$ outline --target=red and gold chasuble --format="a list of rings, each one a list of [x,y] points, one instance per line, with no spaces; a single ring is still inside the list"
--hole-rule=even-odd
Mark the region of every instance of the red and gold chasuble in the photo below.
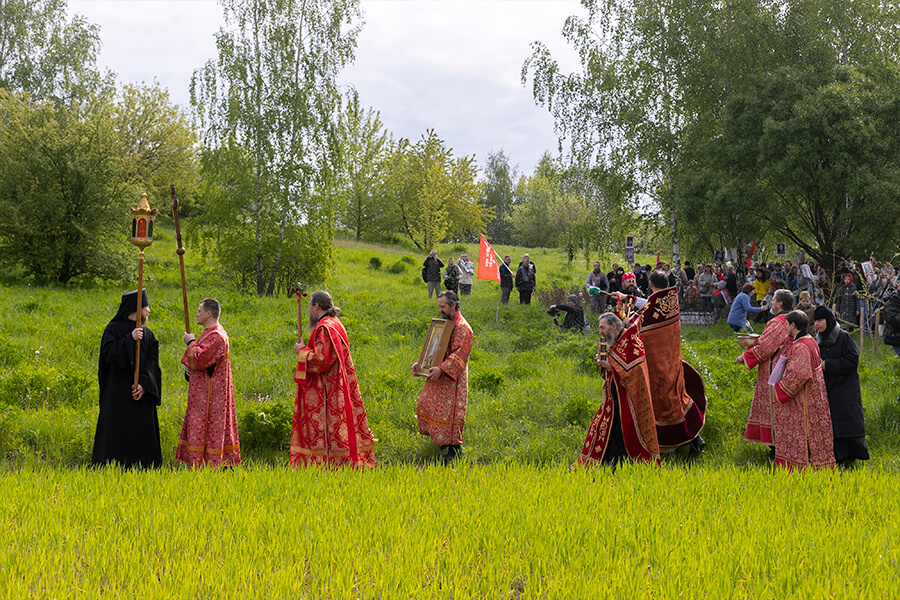
[[[744,439],[748,441],[755,441],[772,446],[776,445],[776,433],[774,416],[775,398],[773,389],[768,383],[772,369],[779,357],[786,354],[792,342],[792,338],[788,335],[784,314],[773,317],[766,325],[755,346],[745,351],[743,355],[746,366],[752,368],[758,365],[758,371],[754,395],[750,409]]]
[[[362,401],[356,371],[350,354],[348,337],[345,329],[337,317],[321,317],[311,333],[308,344],[298,352],[297,388],[293,417],[290,453],[290,463],[295,466],[316,465],[366,467],[376,467],[372,433],[368,425],[366,411]]]
[[[451,319],[454,325],[446,355],[439,367],[442,372],[441,377],[435,381],[426,379],[417,403],[416,412],[419,434],[429,435],[436,445],[459,445],[463,443],[462,436],[467,407],[468,383],[468,360],[474,338],[473,330],[458,310]]]
[[[775,406],[775,427],[777,434],[775,466],[791,469],[811,466],[815,469],[835,467],[833,448],[833,431],[830,411],[822,369],[822,362],[818,345],[812,337],[805,335],[795,340],[787,353],[787,362],[783,377],[773,388],[779,402]]]
[[[186,348],[181,361],[189,370],[188,404],[175,458],[184,463],[195,467],[204,465],[215,466],[240,464],[241,460],[233,389],[228,336],[221,324],[204,330],[197,339]],[[209,369],[215,367],[210,376]]]
[[[615,387],[624,444],[629,457],[636,461],[660,463],[660,454],[650,393],[645,348],[635,324],[625,329],[619,338],[608,350],[608,360],[612,370],[605,372],[604,401],[591,423],[577,464],[589,466],[602,462],[608,446],[614,420],[614,395],[611,387]]]
[[[670,287],[652,294],[638,316],[640,335],[645,347],[650,388],[660,450],[668,453],[698,437],[704,425],[707,402],[703,380],[693,367],[682,360],[681,346],[680,313],[677,288]]]

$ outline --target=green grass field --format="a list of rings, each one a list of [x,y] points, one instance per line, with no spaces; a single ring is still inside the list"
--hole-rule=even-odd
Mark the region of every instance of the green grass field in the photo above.
[[[147,254],[146,276],[152,307],[150,324],[160,341],[164,388],[160,417],[166,468],[150,473],[88,469],[97,413],[96,365],[100,335],[129,284],[85,283],[71,287],[33,285],[0,273],[0,510],[5,543],[0,554],[0,598],[188,597],[283,598],[578,598],[596,597],[799,598],[887,598],[900,596],[895,524],[900,510],[900,408],[895,401],[900,384],[900,362],[889,348],[866,349],[860,369],[871,461],[846,472],[773,474],[765,449],[741,440],[755,376],[733,362],[740,349],[726,325],[683,328],[683,354],[704,376],[709,400],[705,455],[690,459],[684,449],[664,458],[662,469],[630,465],[616,470],[570,471],[602,392],[602,381],[593,360],[596,338],[557,333],[543,306],[499,305],[499,284],[479,280],[461,308],[476,333],[471,360],[465,462],[452,471],[434,466],[437,449],[415,431],[414,408],[421,382],[408,374],[436,307],[420,277],[422,255],[405,248],[338,240],[332,276],[324,286],[341,305],[381,467],[372,473],[296,471],[286,468],[293,389],[296,299],[241,296],[230,291],[213,263],[187,248],[191,314],[200,298],[212,295],[223,301],[222,323],[229,333],[245,466],[230,472],[191,472],[172,460],[187,399],[179,364],[183,318],[174,242],[163,227]],[[535,249],[539,287],[579,287],[588,269],[583,261],[569,265],[561,252]],[[444,245],[440,256],[458,256],[463,247]],[[497,247],[518,259],[524,249]]]

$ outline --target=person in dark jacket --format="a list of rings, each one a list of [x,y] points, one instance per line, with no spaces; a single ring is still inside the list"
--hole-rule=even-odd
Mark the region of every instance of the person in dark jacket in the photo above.
[[[814,312],[814,327],[818,333],[816,338],[823,363],[823,371],[834,433],[834,451],[836,463],[843,466],[851,466],[856,459],[869,460],[869,454],[865,437],[865,425],[858,372],[859,354],[858,349],[851,335],[842,329],[829,309],[824,306],[817,306]]]
[[[530,262],[530,258],[528,254],[524,254],[522,262],[519,265],[515,277],[515,286],[520,295],[520,304],[530,304],[532,295],[536,285],[536,269],[533,263]]]
[[[431,298],[433,293],[437,296],[441,291],[441,277],[444,264],[438,256],[436,249],[432,249],[423,264],[423,276],[428,286],[428,297]]]
[[[578,303],[578,297],[573,294],[567,297],[566,304],[556,305],[551,305],[548,310],[548,314],[554,317],[554,324],[564,330],[582,333],[584,332],[586,325],[583,308]],[[566,313],[562,324],[559,323],[557,317],[560,310]]]
[[[499,266],[499,270],[501,294],[501,304],[507,304],[509,300],[510,294],[514,286],[514,273],[511,269],[511,257],[507,255],[503,258],[503,263]]]

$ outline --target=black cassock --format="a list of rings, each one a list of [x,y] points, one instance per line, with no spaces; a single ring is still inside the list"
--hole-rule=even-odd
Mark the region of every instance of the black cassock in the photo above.
[[[101,343],[98,373],[99,377],[100,407],[92,458],[92,462],[95,466],[117,461],[125,467],[139,466],[146,468],[162,466],[162,459],[157,410],[161,397],[161,374],[158,355],[158,342],[153,333],[145,325],[141,345],[139,384],[144,388],[144,395],[136,402],[131,395],[134,372],[135,342],[131,335],[136,323],[126,318],[112,320],[104,331]]]

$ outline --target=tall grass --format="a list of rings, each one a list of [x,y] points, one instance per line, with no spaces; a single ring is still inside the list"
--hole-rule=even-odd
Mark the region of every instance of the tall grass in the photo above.
[[[192,471],[124,472],[115,468],[0,472],[3,547],[0,551],[0,598],[311,598],[753,598],[894,598],[900,591],[895,522],[900,518],[897,475],[880,469],[793,474],[732,467],[684,469],[638,465],[588,471],[509,464],[454,469],[403,465],[367,472],[247,468],[230,472]]]

